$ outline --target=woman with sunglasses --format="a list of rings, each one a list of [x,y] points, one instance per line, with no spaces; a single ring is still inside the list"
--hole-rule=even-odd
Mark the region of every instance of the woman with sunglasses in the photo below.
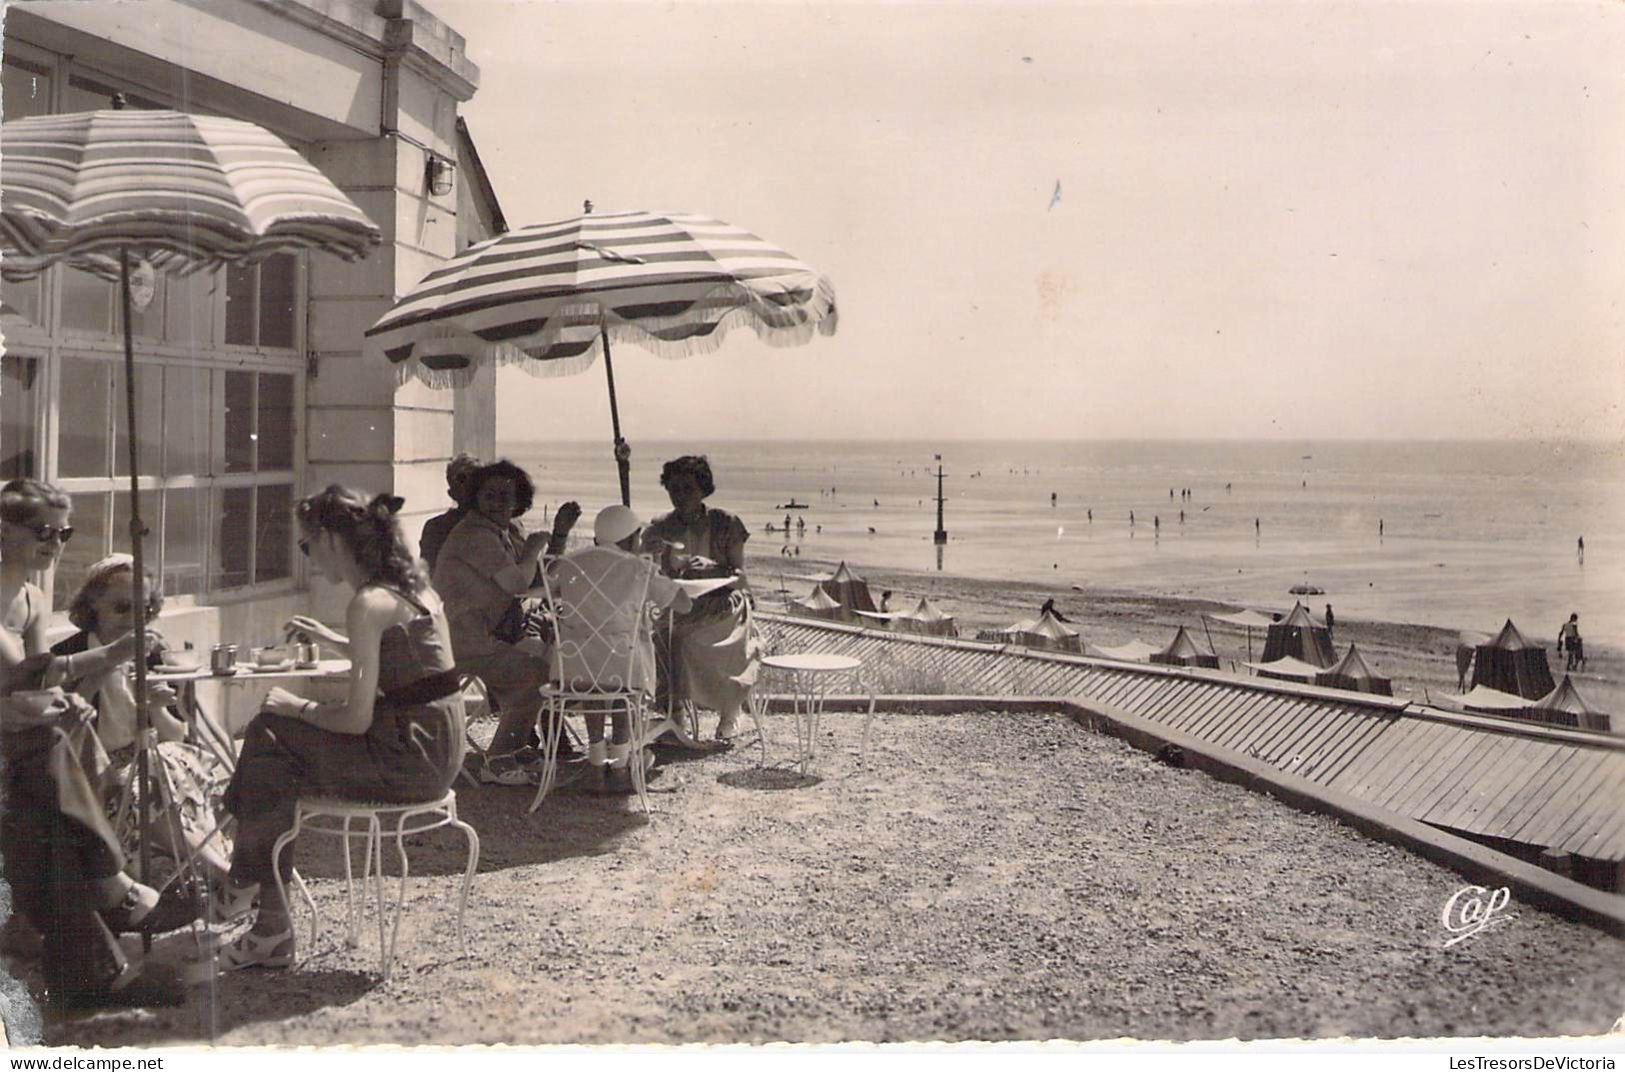
[[[225,802],[238,824],[229,884],[215,903],[220,920],[246,915],[258,897],[259,912],[250,930],[220,951],[223,969],[290,967],[294,958],[294,936],[288,907],[280,893],[271,853],[277,839],[292,827],[296,800],[308,795],[387,803],[422,803],[443,797],[460,767],[464,752],[464,710],[444,610],[405,543],[395,516],[403,500],[383,494],[372,498],[334,484],[296,506],[301,549],[324,578],[354,589],[346,612],[347,636],[303,615],[290,620],[287,631],[306,634],[347,655],[353,664],[347,699],[322,704],[274,687],[247,732]],[[293,867],[291,844],[275,862],[285,883]]]
[[[160,743],[152,756],[161,764],[173,793],[168,808],[154,813],[151,829],[169,865],[193,857],[214,887],[224,882],[229,868],[230,840],[218,830],[222,798],[231,771],[209,750],[186,743],[189,727],[171,708],[177,696],[166,684],[148,684],[148,713]],[[124,665],[103,673],[83,676],[72,687],[97,710],[96,732],[113,765],[102,781],[110,817],[116,821],[122,812],[126,821],[118,830],[126,853],[133,856],[139,829],[136,811],[119,806],[136,769],[137,703]],[[79,630],[50,649],[57,655],[77,655],[100,646],[106,638],[124,638],[134,626],[134,564],[132,556],[118,552],[90,566],[69,606],[68,618]],[[163,605],[162,591],[149,571],[145,585],[147,621],[155,620]]]
[[[88,724],[91,708],[60,686],[87,674],[108,672],[140,651],[135,635],[73,655],[55,656],[44,648],[48,609],[42,591],[28,580],[29,573],[51,571],[71,533],[69,497],[54,486],[31,480],[14,480],[0,488],[0,694],[0,750],[4,756],[4,808],[0,818],[0,853],[16,905],[41,936],[43,969],[51,1001],[70,1007],[113,1005],[174,1005],[184,1001],[184,990],[172,971],[131,966],[112,931],[141,928],[158,903],[158,892],[129,878],[118,838],[107,821],[95,782],[107,760]]]

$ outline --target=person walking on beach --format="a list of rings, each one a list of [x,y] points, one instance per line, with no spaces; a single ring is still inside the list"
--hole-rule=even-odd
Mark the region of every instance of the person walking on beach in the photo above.
[[[1255,536],[1260,534],[1261,532],[1260,520],[1255,517]]]
[[[1584,562],[1585,550],[1583,535],[1577,539],[1577,548],[1578,564],[1583,566]]]
[[[1383,520],[1379,518],[1379,539],[1382,539],[1384,535],[1384,530],[1385,524]]]
[[[1154,515],[1154,531],[1155,531],[1160,533],[1160,515]]]
[[[1325,622],[1328,636],[1328,640],[1332,638],[1335,624],[1335,618],[1332,606],[1329,602],[1325,609]]]
[[[1132,510],[1129,513],[1129,522],[1132,528],[1135,524],[1135,516]]]
[[[1561,626],[1559,636],[1559,652],[1567,651],[1566,669],[1571,671],[1584,669],[1585,658],[1583,650],[1583,641],[1579,633],[1577,613],[1571,613],[1568,621]]]

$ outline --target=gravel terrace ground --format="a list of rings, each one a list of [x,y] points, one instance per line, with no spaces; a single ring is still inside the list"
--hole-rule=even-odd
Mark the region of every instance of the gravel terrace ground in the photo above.
[[[877,717],[868,773],[856,768],[861,716],[827,715],[815,780],[759,768],[755,746],[669,763],[654,784],[656,815],[646,822],[627,798],[595,798],[564,790],[531,816],[526,790],[459,787],[463,815],[481,832],[482,857],[469,908],[469,959],[458,959],[452,924],[461,851],[456,837],[431,834],[412,853],[416,879],[395,974],[387,985],[378,978],[374,930],[356,951],[335,944],[331,924],[313,958],[296,970],[229,976],[183,1010],[47,1019],[47,1041],[58,1044],[311,1044],[626,1043],[1282,1037],[1539,1036],[1605,1033],[1625,1006],[1625,942],[1524,905],[1510,922],[1446,950],[1439,911],[1464,880],[1448,870],[1252,792],[1174,768],[1053,714],[881,715]],[[332,922],[343,909],[336,854],[307,850],[300,860]],[[773,759],[785,761],[793,734],[776,716]],[[159,955],[176,956],[182,939],[160,942]]]

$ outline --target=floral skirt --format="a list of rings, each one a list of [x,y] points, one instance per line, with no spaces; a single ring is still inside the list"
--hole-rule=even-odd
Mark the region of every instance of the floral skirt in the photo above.
[[[155,875],[145,880],[161,884],[181,861],[194,854],[205,869],[227,872],[231,855],[231,837],[219,827],[228,818],[221,801],[232,774],[225,763],[207,750],[181,742],[162,742],[152,756],[163,770],[154,774],[166,777],[169,800],[164,801],[163,788],[159,798],[165,805],[151,810],[149,838],[155,857]],[[137,772],[137,760],[133,745],[110,754],[112,765],[103,779],[107,811],[131,867],[139,866],[140,813],[129,790]]]

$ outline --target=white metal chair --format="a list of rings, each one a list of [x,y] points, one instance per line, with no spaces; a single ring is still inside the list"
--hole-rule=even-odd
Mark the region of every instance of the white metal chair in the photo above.
[[[557,558],[543,574],[546,608],[554,633],[550,682],[542,688],[544,763],[543,776],[529,810],[537,810],[556,780],[558,747],[566,714],[603,714],[607,718],[624,709],[630,723],[630,754],[628,760],[633,787],[646,814],[650,811],[642,756],[643,748],[666,724],[651,732],[648,717],[653,680],[652,643],[653,614],[647,595],[656,567],[647,559],[601,547]]]
[[[356,901],[350,844],[353,839],[363,840],[365,849],[361,896],[364,903],[370,882],[376,903],[383,980],[389,979],[405,903],[409,868],[404,839],[408,836],[451,825],[462,831],[468,840],[468,861],[458,900],[457,935],[462,954],[467,955],[464,921],[468,896],[479,858],[478,832],[457,817],[455,790],[448,790],[440,800],[413,804],[361,802],[321,797],[302,798],[297,802],[294,825],[272,845],[273,870],[285,847],[302,833],[338,837],[344,844],[347,916],[346,944],[352,947],[359,945],[361,917]],[[400,866],[399,884],[391,923],[386,934],[382,843],[393,839]],[[294,876],[311,916],[309,945],[314,946],[318,935],[319,914],[302,877]],[[276,870],[279,892],[292,913],[285,882]]]

